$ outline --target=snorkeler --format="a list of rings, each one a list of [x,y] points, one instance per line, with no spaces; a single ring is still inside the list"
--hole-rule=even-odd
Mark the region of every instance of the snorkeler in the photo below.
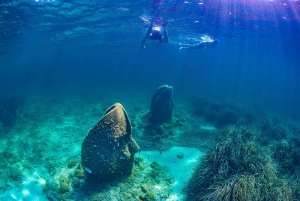
[[[213,41],[207,41],[198,43],[193,45],[187,44],[180,44],[180,48],[178,49],[198,49],[209,48],[213,48],[217,47],[218,43],[218,40],[214,39]]]
[[[168,34],[166,28],[166,23],[161,23],[163,24],[157,23],[156,23],[152,20],[147,30],[147,32],[144,38],[141,43],[142,48],[145,48],[145,41],[148,39],[154,40],[158,40],[158,42],[157,46],[161,44],[161,42],[168,43]]]

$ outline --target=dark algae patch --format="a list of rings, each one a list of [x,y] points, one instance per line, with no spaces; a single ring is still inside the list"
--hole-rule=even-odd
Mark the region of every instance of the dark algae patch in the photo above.
[[[212,149],[210,149],[200,165],[196,169],[187,187],[187,200],[191,201],[210,200],[276,200],[294,200],[292,188],[288,184],[286,179],[280,177],[276,170],[275,164],[274,164],[269,156],[267,151],[261,148],[251,130],[245,128],[241,128],[233,126],[230,126],[223,129],[220,137]]]

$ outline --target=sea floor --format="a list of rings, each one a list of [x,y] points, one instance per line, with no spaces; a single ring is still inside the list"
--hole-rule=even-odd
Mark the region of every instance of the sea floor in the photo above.
[[[158,128],[149,127],[144,116],[148,113],[151,97],[141,96],[137,97],[127,96],[116,98],[110,95],[104,99],[92,98],[63,97],[53,98],[38,97],[22,100],[22,106],[18,111],[15,124],[11,127],[1,127],[0,151],[1,156],[0,193],[0,200],[20,200],[24,201],[35,200],[138,200],[140,196],[155,200],[182,200],[184,196],[182,191],[188,181],[193,169],[200,161],[204,151],[209,147],[212,137],[206,138],[209,133],[216,133],[216,128],[205,129],[204,124],[202,128],[204,138],[195,139],[191,134],[183,141],[181,137],[186,133],[196,129],[198,136],[201,131],[200,124],[196,123],[192,113],[186,112],[185,103],[178,101],[174,110],[174,117],[172,121]],[[111,182],[95,185],[84,180],[83,171],[80,166],[80,158],[81,144],[86,134],[102,116],[107,108],[116,102],[120,102],[126,109],[133,127],[133,136],[141,148],[141,153],[137,153],[132,175],[129,179],[116,182]],[[184,154],[184,158],[180,159],[176,156],[179,152]]]
[[[151,95],[142,94],[135,96],[128,94],[119,96],[107,95],[103,98],[85,96],[78,98],[78,96],[44,97],[28,98],[22,101],[22,105],[18,110],[15,124],[9,128],[1,125],[0,146],[1,164],[0,177],[0,200],[39,201],[48,200],[52,201],[61,200],[88,200],[92,201],[101,200],[121,200],[132,201],[144,199],[154,201],[180,201],[185,199],[185,189],[194,168],[198,165],[208,149],[212,147],[219,132],[218,123],[214,125],[198,114],[207,113],[202,108],[208,108],[213,112],[214,103],[200,102],[174,98],[175,104],[172,121],[156,128],[149,125],[145,117],[149,109]],[[84,180],[83,170],[80,165],[80,155],[82,142],[88,132],[103,115],[107,108],[119,101],[127,111],[133,127],[132,134],[142,151],[136,154],[132,173],[130,177],[121,179],[117,181],[98,184],[90,183]],[[246,110],[237,109],[235,113],[239,112],[237,124],[244,125],[246,120],[258,125],[258,121],[253,119],[257,113]],[[226,105],[218,104],[227,108],[237,108]],[[266,115],[260,115],[260,118],[267,118]],[[199,106],[195,109],[195,104]],[[182,158],[177,155],[181,154]]]

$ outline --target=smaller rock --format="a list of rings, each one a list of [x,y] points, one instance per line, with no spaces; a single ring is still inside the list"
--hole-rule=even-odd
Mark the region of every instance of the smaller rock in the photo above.
[[[85,177],[84,174],[84,170],[80,167],[82,166],[78,165],[75,171],[74,176],[78,178],[79,179],[83,179]]]
[[[78,160],[75,158],[70,158],[68,161],[68,168],[72,168],[76,166],[78,164]]]
[[[141,188],[142,192],[146,193],[148,190],[148,185],[144,183],[141,185]]]
[[[80,180],[77,178],[73,178],[72,181],[72,187],[76,188],[80,187]]]
[[[60,176],[59,180],[60,190],[61,193],[65,193],[70,191],[70,183],[69,179],[64,176]]]
[[[177,152],[177,158],[179,159],[183,159],[184,155],[184,153],[183,152],[179,152],[178,154]]]

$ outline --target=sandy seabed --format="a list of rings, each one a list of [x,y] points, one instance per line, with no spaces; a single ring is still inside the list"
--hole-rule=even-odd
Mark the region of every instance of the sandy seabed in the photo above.
[[[260,146],[265,149],[277,169],[278,175],[282,177],[287,174],[291,178],[298,178],[299,164],[297,158],[300,154],[299,123],[279,117],[272,113],[268,113],[262,108],[243,107],[237,104],[211,100],[202,97],[190,100],[173,97],[175,104],[171,121],[159,126],[152,126],[147,120],[146,115],[149,110],[151,99],[151,94],[123,93],[124,94],[100,93],[100,96],[71,96],[33,97],[22,100],[20,106],[16,112],[15,123],[9,127],[0,124],[1,139],[0,144],[0,200],[37,201],[67,201],[71,200],[94,201],[102,200],[129,201],[143,200],[152,201],[183,201],[186,197],[186,188],[194,170],[201,162],[208,150],[212,149],[223,128],[229,125],[252,130]],[[87,133],[103,115],[107,108],[117,102],[121,103],[127,112],[132,125],[132,135],[140,147],[140,152],[136,153],[132,173],[128,178],[120,178],[116,181],[95,184],[86,181],[83,169],[80,164],[81,145]],[[295,197],[300,189],[293,188]],[[294,187],[294,180],[288,180]]]
[[[1,127],[1,139],[0,143],[1,151],[0,200],[6,200],[137,200],[143,198],[150,200],[184,200],[184,195],[182,191],[187,183],[193,169],[200,161],[203,154],[211,142],[212,137],[206,137],[213,134],[217,131],[213,126],[206,130],[207,125],[194,117],[190,110],[189,104],[183,101],[175,101],[176,105],[174,109],[172,121],[157,128],[149,126],[145,117],[149,109],[151,97],[144,96],[134,97],[127,95],[123,97],[108,96],[104,99],[85,97],[81,99],[72,97],[64,98],[44,98],[38,97],[24,100],[21,108],[19,109],[15,125],[9,128]],[[80,158],[81,144],[87,132],[102,116],[107,108],[116,102],[120,102],[126,109],[133,127],[133,136],[141,148],[141,152],[136,154],[132,176],[119,181],[94,184],[85,181],[82,169],[80,165]],[[184,159],[177,158],[177,153],[184,153]],[[187,133],[194,133],[194,135],[187,135]]]

